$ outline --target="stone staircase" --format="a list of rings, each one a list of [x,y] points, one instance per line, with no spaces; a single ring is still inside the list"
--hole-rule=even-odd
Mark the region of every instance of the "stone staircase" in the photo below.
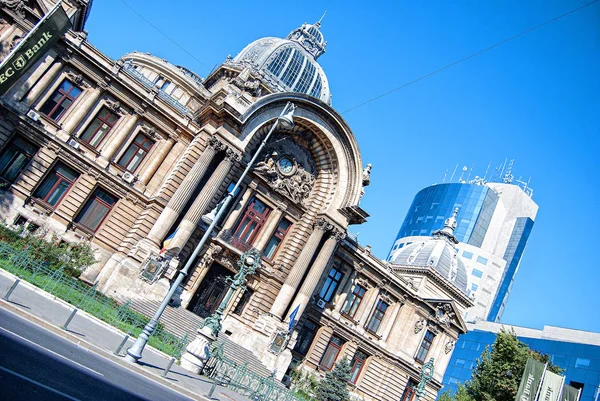
[[[187,335],[191,342],[195,338],[197,330],[203,320],[201,317],[181,307],[176,308],[171,306],[167,306],[159,322],[164,325],[165,329],[169,332],[180,337]],[[218,339],[224,343],[224,353],[226,358],[235,362],[239,365],[246,365],[249,370],[264,377],[270,376],[270,372],[264,365],[251,351],[233,342],[224,333],[220,333]],[[159,302],[141,299],[131,299],[129,304],[132,309],[151,318],[161,304]],[[124,299],[118,301],[124,304]]]

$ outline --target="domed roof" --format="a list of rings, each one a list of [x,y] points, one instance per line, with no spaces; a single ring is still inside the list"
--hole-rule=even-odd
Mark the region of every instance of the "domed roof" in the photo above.
[[[263,74],[268,82],[278,90],[304,93],[331,104],[331,96],[327,79],[323,70],[316,60],[321,55],[325,52],[326,43],[320,30],[320,22],[313,24],[304,24],[290,33],[286,39],[267,37],[254,41],[241,51],[233,60],[234,62],[248,64]]]
[[[459,241],[453,236],[453,231],[456,227],[456,216],[459,209],[455,209],[453,216],[447,219],[443,229],[433,232],[433,237],[426,241],[418,242],[413,243],[398,250],[394,253],[390,262],[393,269],[393,265],[428,267],[433,268],[464,293],[468,295],[468,278],[466,266],[462,259],[458,255],[455,246]]]

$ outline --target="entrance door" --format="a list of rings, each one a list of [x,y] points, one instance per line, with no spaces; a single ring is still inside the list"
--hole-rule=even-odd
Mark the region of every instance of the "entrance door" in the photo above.
[[[231,276],[230,272],[219,265],[214,263],[199,287],[188,306],[187,309],[204,318],[208,317],[214,313],[223,299],[228,289],[229,285],[226,281],[226,278]]]

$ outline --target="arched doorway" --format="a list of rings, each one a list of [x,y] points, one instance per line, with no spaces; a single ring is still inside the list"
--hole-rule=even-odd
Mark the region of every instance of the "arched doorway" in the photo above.
[[[187,309],[204,318],[208,317],[215,312],[226,294],[229,285],[226,281],[227,277],[231,277],[232,273],[217,263],[213,263],[210,268],[209,271],[192,298]]]

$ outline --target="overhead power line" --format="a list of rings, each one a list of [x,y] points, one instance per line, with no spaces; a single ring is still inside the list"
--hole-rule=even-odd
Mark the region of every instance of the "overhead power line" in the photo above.
[[[199,63],[210,71],[212,69],[196,57],[190,52],[180,45],[173,39],[158,27],[151,22],[135,9],[124,0],[120,0],[121,2],[136,14],[143,20],[176,46]]]
[[[590,2],[562,14],[526,30],[474,53],[431,72],[421,76],[404,84],[374,97],[348,109],[344,110],[341,114],[344,114],[380,99],[406,87],[432,76],[484,53],[504,44],[545,26],[592,5],[600,1],[600,0],[594,0]]]

